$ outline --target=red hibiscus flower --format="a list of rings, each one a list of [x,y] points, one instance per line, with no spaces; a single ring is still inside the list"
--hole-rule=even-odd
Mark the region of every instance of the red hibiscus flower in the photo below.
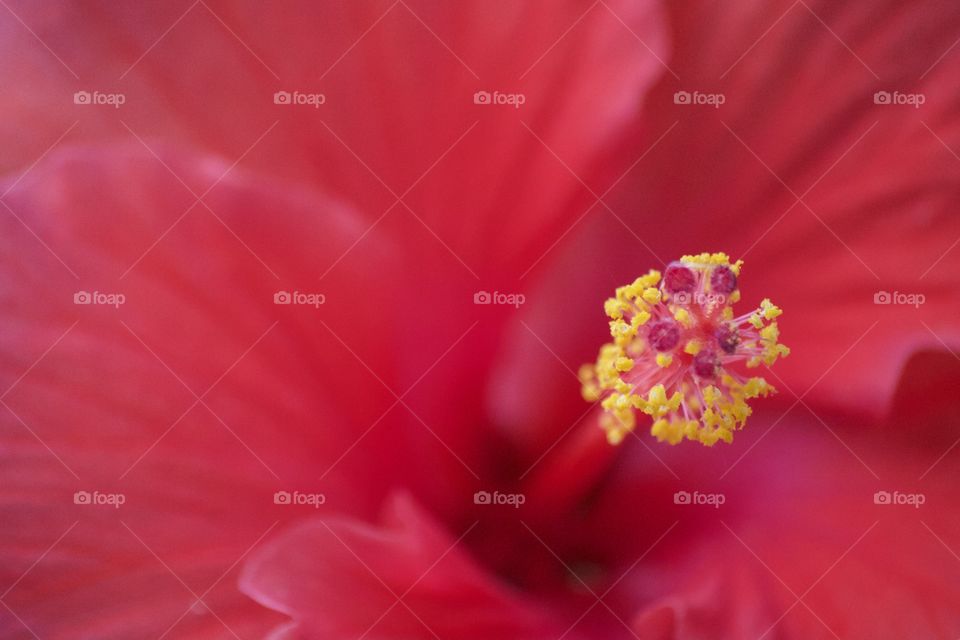
[[[437,3],[408,0],[340,4],[290,3],[274,8],[201,0],[179,4],[3,3],[3,75],[2,296],[0,634],[12,638],[900,638],[951,638],[960,634],[960,512],[953,488],[957,462],[958,298],[960,134],[951,82],[960,64],[960,13],[945,4],[713,3]],[[641,411],[618,447],[606,442],[603,406],[583,401],[577,372],[609,338],[603,300],[647,271],[700,251],[723,251],[744,262],[737,282],[746,314],[770,296],[785,312],[778,322],[791,357],[760,372],[779,393],[752,402],[752,415],[730,444],[660,443],[675,440]]]

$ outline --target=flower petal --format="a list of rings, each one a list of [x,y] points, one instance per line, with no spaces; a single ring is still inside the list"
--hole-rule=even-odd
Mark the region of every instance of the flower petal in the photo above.
[[[382,526],[372,526],[352,519],[332,518],[302,524],[280,536],[254,554],[245,567],[241,583],[243,590],[261,603],[292,616],[301,638],[354,637],[370,634],[377,638],[408,638],[428,635],[468,639],[497,637],[542,638],[558,632],[554,624],[517,595],[499,585],[471,561],[460,546],[462,539],[453,539],[407,497],[399,497],[390,503]]]
[[[620,554],[622,567],[611,571],[611,580],[627,571],[610,600],[633,604],[635,633],[659,638],[716,637],[902,637],[951,637],[960,631],[960,615],[954,605],[960,595],[960,530],[951,481],[959,469],[957,456],[949,456],[930,468],[950,444],[929,448],[915,438],[910,425],[897,424],[883,430],[832,414],[815,415],[806,410],[780,419],[765,437],[738,437],[727,456],[717,456],[715,451],[663,451],[662,459],[682,480],[675,479],[659,465],[651,466],[647,451],[633,446],[607,486],[589,521],[588,539],[599,540],[598,532],[632,526],[623,504],[642,505],[642,533],[635,542],[612,535],[607,553]],[[693,496],[689,502],[676,503],[677,490]],[[724,498],[719,505],[706,500],[716,494]],[[666,530],[664,538],[651,547],[650,541]],[[646,553],[641,563],[630,569],[633,560]]]
[[[342,254],[365,228],[346,206],[320,193],[264,179],[214,157],[158,152],[158,158],[137,145],[123,148],[86,148],[54,153],[8,191],[1,211],[3,330],[0,334],[0,477],[3,530],[0,543],[4,603],[15,613],[1,615],[0,635],[20,637],[28,627],[41,638],[158,636],[175,625],[177,637],[253,635],[278,621],[237,592],[231,568],[280,522],[315,513],[313,505],[275,505],[275,491],[325,494],[331,508],[354,513],[373,512],[386,492],[385,476],[415,485],[436,484],[426,470],[408,469],[401,453],[410,442],[428,441],[417,454],[449,461],[450,453],[411,420],[400,419],[361,442],[357,441],[395,399],[344,346],[353,344],[365,358],[388,353],[392,336],[381,330],[379,311],[408,286],[393,266],[397,248],[382,240],[370,240],[373,253],[344,257],[342,267],[320,282],[316,275]],[[324,304],[274,304],[280,290],[325,294]],[[375,363],[385,383],[399,387],[408,380],[382,356]],[[209,190],[199,205],[194,196]]]
[[[18,99],[3,104],[0,137],[12,167],[28,165],[77,121],[83,123],[67,139],[96,140],[162,136],[172,145],[190,145],[235,158],[272,125],[276,125],[247,163],[263,171],[315,183],[349,201],[372,222],[389,210],[416,226],[424,223],[475,271],[528,267],[593,200],[587,189],[603,191],[633,158],[626,142],[646,89],[664,70],[667,42],[657,3],[604,2],[588,8],[574,1],[491,7],[481,0],[455,6],[432,2],[289,3],[265,13],[258,4],[212,1],[158,6],[75,3],[53,6],[10,5],[24,23],[7,20],[0,73],[6,85],[18,88]],[[119,109],[71,102],[76,90],[125,96]],[[274,104],[277,91],[324,96],[323,104]],[[524,96],[523,104],[474,104],[475,92]],[[461,268],[448,256],[450,269]]]

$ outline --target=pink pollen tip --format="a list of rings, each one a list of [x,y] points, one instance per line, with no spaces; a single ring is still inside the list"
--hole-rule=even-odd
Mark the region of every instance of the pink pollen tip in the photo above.
[[[733,354],[739,345],[740,339],[739,335],[736,329],[728,325],[724,324],[717,327],[714,335],[721,350],[728,354]]]
[[[710,277],[710,284],[712,292],[722,294],[730,294],[736,289],[737,283],[737,278],[733,271],[728,266],[720,265],[714,268]]]
[[[672,294],[677,293],[689,293],[693,291],[696,285],[696,279],[692,270],[678,263],[672,263],[665,269],[664,280],[664,285],[667,292]]]
[[[680,340],[680,330],[678,324],[670,320],[666,319],[655,322],[649,325],[647,336],[648,342],[653,349],[660,352],[670,351],[676,347]]]
[[[719,364],[716,354],[705,349],[694,356],[692,365],[694,373],[700,378],[707,379],[711,379],[716,377],[717,371]]]

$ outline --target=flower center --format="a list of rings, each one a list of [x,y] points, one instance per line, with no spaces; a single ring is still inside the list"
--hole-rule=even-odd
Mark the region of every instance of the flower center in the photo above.
[[[667,266],[664,277],[655,270],[616,290],[615,296],[604,303],[613,341],[602,346],[595,364],[580,367],[583,397],[590,402],[601,401],[605,412],[601,422],[611,444],[617,444],[635,428],[637,411],[652,416],[651,432],[658,440],[676,444],[687,438],[711,447],[719,440],[732,442],[733,432],[742,428],[751,412],[746,400],[776,392],[762,377],[745,377],[734,368],[741,363],[748,368],[771,364],[790,353],[788,347],[778,343],[779,329],[775,319],[783,312],[766,298],[751,312],[735,318],[732,305],[740,300],[738,282],[742,261],[732,263],[724,253],[685,256]]]

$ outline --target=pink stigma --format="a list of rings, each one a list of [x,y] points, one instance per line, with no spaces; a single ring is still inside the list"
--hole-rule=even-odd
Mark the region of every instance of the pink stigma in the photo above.
[[[690,269],[678,263],[675,262],[666,267],[664,278],[664,287],[668,293],[689,293],[693,291],[696,286],[696,278],[694,272]]]
[[[669,319],[666,319],[651,323],[648,329],[648,342],[652,348],[659,352],[664,352],[673,350],[678,344],[680,340],[680,329],[677,323]]]
[[[716,330],[714,335],[721,350],[727,354],[731,354],[735,353],[740,342],[739,333],[733,328],[726,324],[721,324]]]
[[[712,292],[725,295],[733,292],[737,287],[737,277],[729,267],[721,265],[713,268],[710,278],[710,286]]]
[[[693,371],[698,378],[711,379],[716,376],[719,363],[716,354],[709,350],[705,350],[694,356],[692,364]]]

